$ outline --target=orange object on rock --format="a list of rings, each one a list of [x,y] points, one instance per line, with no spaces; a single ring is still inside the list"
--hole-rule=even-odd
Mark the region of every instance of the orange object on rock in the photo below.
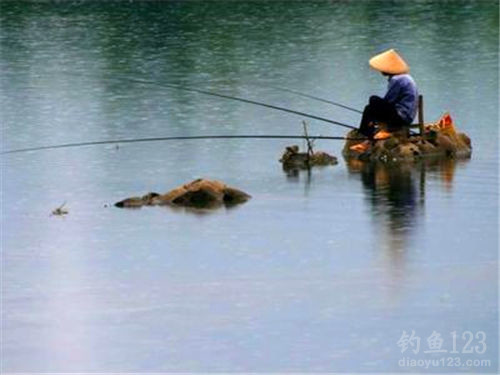
[[[442,131],[449,134],[454,134],[457,132],[456,131],[453,120],[451,116],[447,111],[440,119],[438,122],[438,126],[441,130]]]
[[[374,139],[377,140],[383,140],[391,137],[391,133],[385,130],[381,130],[375,134]]]
[[[364,141],[366,142],[359,143],[350,147],[350,150],[357,152],[362,153],[366,151],[370,148],[370,142],[368,141]]]
[[[452,126],[453,126],[453,121],[450,114],[447,112],[440,118],[439,123],[438,121],[440,127],[444,129],[445,128]]]

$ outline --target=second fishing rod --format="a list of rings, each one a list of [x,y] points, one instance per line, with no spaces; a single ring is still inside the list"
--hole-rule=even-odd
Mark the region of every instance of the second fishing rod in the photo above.
[[[253,100],[206,90],[191,87],[179,84],[169,83],[165,83],[142,79],[138,78],[113,76],[115,77],[107,77],[113,80],[124,80],[135,83],[153,85],[165,88],[169,88],[201,94],[246,103],[294,114],[304,117],[313,119],[350,129],[357,129],[356,127],[342,122],[311,114],[301,111]]]

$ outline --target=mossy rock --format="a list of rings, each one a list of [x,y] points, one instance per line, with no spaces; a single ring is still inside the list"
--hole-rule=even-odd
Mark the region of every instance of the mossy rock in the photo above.
[[[279,161],[282,163],[284,170],[301,169],[306,169],[317,166],[323,166],[334,165],[338,163],[338,159],[334,156],[322,151],[313,152],[311,155],[306,152],[300,152],[299,146],[294,145],[286,147],[285,151]]]
[[[365,152],[361,153],[351,150],[350,147],[366,140],[357,130],[350,131],[346,136],[347,139],[343,149],[343,155],[346,160],[356,159],[362,161],[403,162],[413,162],[425,158],[456,158],[460,159],[469,158],[472,152],[471,139],[464,133],[453,131],[442,131],[433,124],[429,124],[423,137],[419,135],[407,137],[401,133],[395,133],[389,138],[385,140],[372,141],[369,148]]]
[[[204,209],[216,208],[222,206],[230,206],[243,203],[249,200],[251,196],[244,192],[235,188],[226,185],[220,181],[203,179],[198,179],[186,184],[178,187],[164,194],[153,193],[149,193],[141,197],[133,197],[125,199],[116,203],[115,207],[136,208],[146,205],[168,205],[180,207],[188,207]]]

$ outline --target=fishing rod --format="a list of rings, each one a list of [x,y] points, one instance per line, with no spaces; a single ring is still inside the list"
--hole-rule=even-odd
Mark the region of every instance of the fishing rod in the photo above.
[[[303,112],[294,110],[287,108],[269,104],[248,99],[219,93],[216,92],[198,89],[187,86],[182,86],[177,84],[161,83],[153,81],[140,79],[136,78],[122,77],[122,79],[141,84],[150,84],[162,87],[174,88],[185,91],[198,93],[221,98],[233,100],[256,105],[277,110],[302,116],[329,123],[351,129],[357,129],[357,128],[348,124]],[[111,79],[119,79],[116,77],[111,77]]]
[[[363,111],[346,105],[341,103],[329,100],[319,97],[304,93],[294,90],[286,88],[271,85],[267,85],[252,83],[245,83],[251,86],[268,88],[280,91],[291,93],[300,96],[315,100],[336,106],[362,115]],[[206,83],[206,81],[201,81],[197,83]],[[210,80],[210,82],[214,83],[214,80]]]
[[[269,86],[275,89],[280,91],[292,93],[296,95],[301,96],[315,100],[326,103],[334,105],[357,113],[362,114],[363,112],[355,108],[336,102],[332,101],[322,98],[308,94],[286,88],[277,87],[273,86]]]
[[[129,143],[152,142],[182,140],[195,140],[218,139],[303,139],[326,140],[363,140],[366,138],[351,138],[335,136],[310,136],[306,137],[305,135],[201,135],[199,136],[182,136],[160,137],[143,138],[110,140],[96,141],[73,143],[25,148],[10,150],[1,152],[1,154],[10,154],[44,150],[81,147],[86,146]]]

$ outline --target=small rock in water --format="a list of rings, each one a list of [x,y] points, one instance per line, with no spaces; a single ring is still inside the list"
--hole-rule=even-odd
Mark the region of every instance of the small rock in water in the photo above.
[[[178,187],[164,194],[160,194],[152,192],[140,197],[130,197],[114,204],[116,207],[127,208],[137,208],[146,205],[167,205],[184,207],[203,208],[216,208],[223,205],[230,206],[246,202],[251,196],[242,191],[226,185],[220,181],[203,179],[198,179],[186,184]]]
[[[51,216],[61,216],[66,215],[70,212],[64,207],[66,204],[66,202],[63,203],[63,204],[55,209],[51,212]]]
[[[295,145],[286,147],[285,151],[282,156],[280,160],[285,170],[296,169],[307,169],[314,166],[321,166],[334,165],[338,163],[338,161],[336,157],[322,151],[314,152],[312,154],[305,152],[300,152],[299,147],[300,146]]]

